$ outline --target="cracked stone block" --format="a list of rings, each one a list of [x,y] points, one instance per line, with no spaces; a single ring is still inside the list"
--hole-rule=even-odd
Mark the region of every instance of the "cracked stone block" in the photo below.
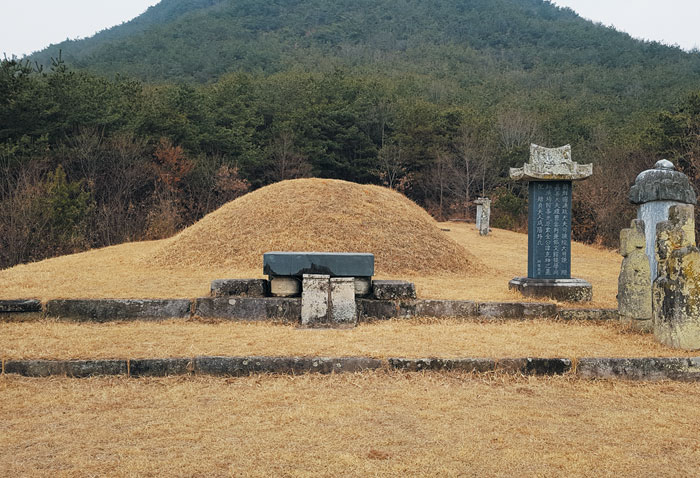
[[[330,319],[333,324],[350,324],[355,325],[357,321],[357,316],[355,296],[355,279],[351,278],[330,278]]]
[[[301,324],[305,326],[312,326],[326,324],[328,321],[329,303],[330,287],[330,276],[326,275],[308,274],[303,275],[302,298],[302,305]],[[354,293],[354,283],[353,285],[353,295]]]

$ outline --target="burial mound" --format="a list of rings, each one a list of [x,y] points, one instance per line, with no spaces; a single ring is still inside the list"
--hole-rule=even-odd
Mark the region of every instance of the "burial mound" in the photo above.
[[[382,187],[325,179],[299,179],[280,182],[260,189],[228,203],[163,243],[148,262],[167,267],[200,267],[230,265],[237,269],[262,267],[262,256],[265,252],[278,251],[368,252],[375,255],[376,274],[388,275],[411,274],[469,273],[485,269],[473,255],[442,232],[435,221],[427,212],[398,192]]]

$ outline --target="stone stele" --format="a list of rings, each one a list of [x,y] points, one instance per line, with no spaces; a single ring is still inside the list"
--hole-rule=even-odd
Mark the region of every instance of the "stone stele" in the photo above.
[[[571,146],[567,145],[559,148],[547,148],[532,144],[530,150],[530,162],[523,165],[523,168],[510,168],[510,178],[514,180],[537,181],[574,180],[583,180],[593,175],[593,164],[587,164],[584,165],[573,162],[571,158]]]
[[[477,213],[476,217],[477,227],[481,236],[485,236],[489,234],[490,228],[491,202],[490,198],[479,198],[473,202],[477,205]]]
[[[671,347],[689,350],[700,350],[700,251],[695,245],[694,207],[689,204],[670,207],[668,220],[657,224],[657,248],[658,276],[653,285],[654,336],[662,343]]]
[[[649,270],[650,266],[645,250],[646,242],[645,237],[644,222],[640,220],[632,220],[630,229],[623,229],[620,233],[620,252],[624,259],[623,259],[618,281],[618,310],[621,322],[630,324],[636,330],[651,332],[652,328],[652,300],[650,274]]]

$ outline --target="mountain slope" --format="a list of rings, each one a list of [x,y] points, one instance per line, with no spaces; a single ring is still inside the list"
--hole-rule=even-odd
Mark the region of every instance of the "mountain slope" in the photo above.
[[[561,9],[541,0],[437,0],[430,2],[415,0],[271,0],[164,0],[135,20],[103,32],[90,39],[64,42],[34,55],[33,59],[46,63],[61,50],[67,63],[106,74],[125,73],[149,80],[189,80],[206,81],[230,71],[261,71],[269,73],[295,68],[315,69],[347,66],[385,73],[411,72],[450,77],[467,84],[494,72],[536,73],[541,69],[563,73],[573,68],[606,67],[637,73],[664,65],[666,74],[673,70],[697,75],[700,71],[700,55],[690,55],[678,49],[634,40],[625,34],[584,20],[568,9]]]

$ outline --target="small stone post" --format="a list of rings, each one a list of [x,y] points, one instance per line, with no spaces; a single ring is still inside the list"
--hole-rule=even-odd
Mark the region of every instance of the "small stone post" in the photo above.
[[[658,263],[658,276],[653,285],[653,298],[654,334],[657,340],[670,347],[692,350],[700,350],[700,251],[695,245],[694,207],[690,205],[676,205],[669,208],[669,220],[660,222],[657,226],[656,259]]]
[[[528,278],[516,278],[510,281],[509,288],[518,290],[526,296],[546,297],[569,302],[588,301],[592,300],[592,285],[583,279],[571,279],[571,217],[572,181],[586,179],[592,175],[593,164],[582,165],[571,161],[571,145],[553,149],[546,148],[532,144],[530,154],[530,161],[521,168],[510,168],[510,179],[529,182],[528,255]]]
[[[645,226],[642,220],[633,220],[629,229],[623,229],[620,233],[620,253],[624,257],[618,281],[618,310],[621,322],[631,325],[634,329],[649,332],[653,329],[652,318],[652,298],[649,268],[649,262],[645,252]]]
[[[646,245],[645,251],[650,265],[650,281],[653,283],[657,276],[656,245],[656,238],[657,224],[669,218],[669,210],[671,206],[686,204],[695,205],[697,201],[696,194],[687,176],[676,170],[674,165],[670,161],[662,160],[656,163],[654,169],[646,170],[639,174],[629,194],[629,200],[633,203],[639,205],[637,218],[643,221],[645,225]]]
[[[477,205],[477,209],[476,220],[477,228],[481,236],[485,236],[489,234],[490,228],[491,200],[488,198],[479,198],[473,202]]]

